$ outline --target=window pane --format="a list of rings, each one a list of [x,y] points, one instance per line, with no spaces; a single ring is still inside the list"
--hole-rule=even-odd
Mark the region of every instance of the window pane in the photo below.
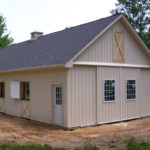
[[[56,89],[56,95],[55,93],[56,99],[56,103],[57,105],[61,105],[62,103],[62,88],[60,87],[56,87],[55,91]]]
[[[104,101],[114,101],[115,99],[115,80],[105,80],[104,83]]]
[[[136,80],[127,80],[127,87],[126,85],[127,89],[126,88],[127,92],[126,91],[127,95],[127,99],[132,100],[130,99],[135,99],[136,97]]]

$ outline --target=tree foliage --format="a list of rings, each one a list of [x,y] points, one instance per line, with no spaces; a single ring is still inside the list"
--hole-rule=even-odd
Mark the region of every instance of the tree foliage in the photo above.
[[[0,16],[0,48],[3,48],[7,46],[13,42],[13,40],[10,36],[9,38],[9,33],[7,33],[6,23],[6,19],[4,18],[2,17],[4,16]]]
[[[138,34],[148,47],[150,50],[150,0],[117,0],[118,2],[116,4],[116,9],[112,10],[111,13],[114,14],[123,13],[128,20],[131,24]]]

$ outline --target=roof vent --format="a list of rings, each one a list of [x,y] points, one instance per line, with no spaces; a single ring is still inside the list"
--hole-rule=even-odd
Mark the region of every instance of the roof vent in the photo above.
[[[43,36],[43,32],[41,32],[33,31],[35,32],[31,32],[31,40],[35,40],[42,36]]]

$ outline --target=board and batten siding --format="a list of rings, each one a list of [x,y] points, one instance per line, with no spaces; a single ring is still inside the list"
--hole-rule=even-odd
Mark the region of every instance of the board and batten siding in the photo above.
[[[74,66],[73,68],[68,70],[67,77],[67,88],[68,94],[67,92],[68,118],[68,127],[85,126],[108,123],[113,122],[132,119],[141,117],[141,104],[142,103],[146,104],[147,99],[141,101],[141,97],[140,95],[142,91],[140,86],[141,82],[141,68],[131,68],[109,67],[98,67],[78,66]],[[115,80],[115,101],[109,102],[104,102],[104,80]],[[129,80],[136,80],[136,100],[127,100],[126,92],[127,88],[126,81]],[[148,107],[147,110],[148,112]]]
[[[140,108],[141,106],[140,107],[141,100],[140,96],[141,92],[140,85],[140,79],[141,81],[140,77],[141,73],[140,67],[139,69],[129,68],[122,68],[121,74],[122,74],[121,84],[122,86],[122,95],[121,93],[122,97],[122,120],[126,120],[136,118],[140,118],[141,116]],[[136,99],[134,100],[127,100],[127,92],[126,90],[127,86],[126,84],[127,80],[136,80]],[[143,104],[143,101],[142,102]]]
[[[93,125],[96,124],[96,81],[96,68],[94,67],[75,67],[73,68],[68,70],[67,77],[67,99],[68,117],[67,115],[68,121],[68,127],[85,126]]]
[[[150,69],[142,69],[141,72],[141,101],[142,99],[141,106],[141,114],[143,117],[146,116],[150,116]]]
[[[105,123],[118,121],[131,119],[140,117],[140,72],[141,74],[140,69],[121,68],[111,67],[98,67],[98,92],[98,104],[99,116],[98,121],[100,124]],[[111,102],[104,102],[104,88],[103,84],[104,80],[115,80],[115,101]],[[127,79],[131,79],[129,80],[135,79],[136,81],[136,99],[134,100],[127,100],[126,90],[126,83]]]
[[[50,69],[42,70],[37,71],[36,70],[32,71],[18,72],[6,73],[0,74],[0,80],[1,82],[5,82],[5,98],[0,98],[0,103],[4,103],[0,111],[10,115],[17,116],[21,117],[22,111],[27,104],[28,102],[27,101],[11,99],[10,96],[10,82],[13,81],[18,81],[22,82],[29,81],[30,83],[30,97],[29,106],[27,111],[24,117],[26,117],[26,115],[30,115],[30,119],[39,121],[51,124],[53,124],[53,99],[52,94],[53,96],[52,85],[55,84],[62,84],[63,88],[63,115],[62,113],[63,122],[62,126],[66,127],[67,123],[67,117],[66,119],[67,114],[66,101],[66,92],[67,94],[66,87],[66,70],[64,69]]]
[[[113,62],[113,32],[115,31],[119,31],[123,32],[124,36],[124,56],[125,54],[124,63],[127,64],[135,64],[146,65],[150,64],[149,58],[148,57],[140,47],[138,44],[130,34],[129,32],[124,26],[121,21],[118,21],[111,27],[101,36],[91,45],[81,54],[75,59],[75,62],[81,61],[90,62],[102,62],[109,63]]]
[[[98,110],[99,115],[98,122],[99,124],[111,122],[120,121],[120,87],[120,79],[119,68],[109,67],[98,67],[97,70],[97,84],[98,90],[97,88],[98,96]],[[115,101],[111,102],[104,102],[104,80],[115,80]]]

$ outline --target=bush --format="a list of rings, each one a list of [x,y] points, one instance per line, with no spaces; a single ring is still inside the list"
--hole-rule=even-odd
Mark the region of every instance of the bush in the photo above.
[[[134,140],[136,139],[133,138],[128,139],[124,140],[124,142],[126,146],[126,150],[150,150],[150,142],[139,142],[139,143]]]

